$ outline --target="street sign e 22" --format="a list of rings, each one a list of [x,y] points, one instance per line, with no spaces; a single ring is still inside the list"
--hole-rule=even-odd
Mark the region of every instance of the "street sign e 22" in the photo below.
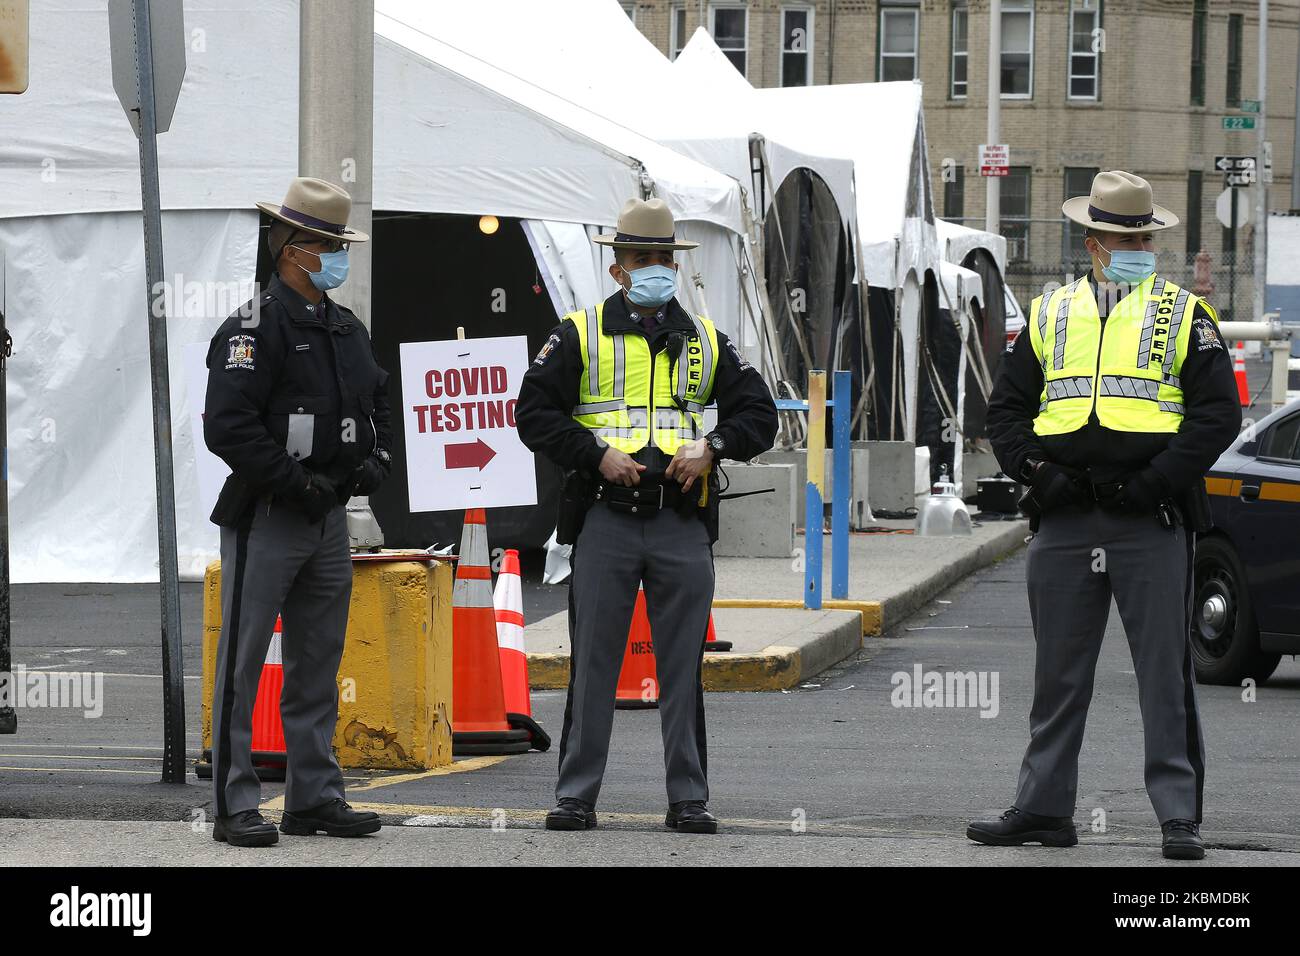
[[[1254,130],[1256,124],[1255,117],[1251,116],[1226,116],[1222,118],[1222,129],[1227,130],[1235,131],[1242,130]]]

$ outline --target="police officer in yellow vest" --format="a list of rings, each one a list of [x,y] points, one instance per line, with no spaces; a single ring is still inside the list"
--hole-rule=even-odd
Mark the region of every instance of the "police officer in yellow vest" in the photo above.
[[[1209,510],[1202,477],[1240,429],[1241,416],[1231,366],[1211,305],[1155,271],[1153,233],[1177,225],[1177,216],[1153,203],[1149,182],[1124,171],[1097,174],[1089,196],[1067,200],[1062,212],[1083,227],[1093,272],[1033,300],[1027,325],[1004,360],[989,406],[987,431],[1003,470],[1032,486],[1025,502],[1036,532],[1028,549],[1027,582],[1036,643],[1035,683],[1028,748],[1021,767],[1015,804],[998,819],[971,823],[967,837],[983,844],[1073,846],[1078,760],[1100,647],[1113,595],[1131,648],[1144,727],[1146,789],[1162,828],[1164,857],[1202,859],[1201,819],[1205,758],[1188,643],[1194,533],[1209,529]]]
[[[522,441],[566,469],[566,489],[557,533],[561,542],[574,541],[569,602],[571,673],[560,752],[557,805],[545,819],[548,829],[583,830],[596,826],[595,808],[607,759],[617,684],[639,586],[643,584],[654,645],[669,805],[666,826],[683,832],[716,833],[718,820],[709,812],[701,667],[714,583],[711,545],[716,538],[717,464],[723,457],[745,461],[771,448],[778,425],[774,403],[762,378],[708,318],[689,314],[676,300],[677,272],[673,251],[694,248],[698,243],[676,240],[672,215],[662,200],[629,200],[618,219],[617,232],[594,240],[615,250],[609,273],[620,289],[603,302],[566,316],[549,337],[523,379],[515,415]],[[716,401],[717,428],[705,434],[704,408]]]

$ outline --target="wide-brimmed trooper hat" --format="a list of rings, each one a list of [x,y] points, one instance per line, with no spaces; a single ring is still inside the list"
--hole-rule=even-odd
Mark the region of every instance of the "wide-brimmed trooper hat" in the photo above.
[[[352,203],[349,193],[341,187],[320,179],[299,176],[292,181],[283,203],[257,202],[258,208],[273,218],[313,235],[350,242],[365,242],[370,237],[365,233],[347,228]]]
[[[1094,178],[1089,196],[1072,198],[1063,203],[1062,211],[1067,218],[1092,230],[1117,233],[1145,233],[1171,228],[1179,223],[1179,218],[1169,210],[1153,203],[1151,186],[1147,180],[1127,172],[1117,170],[1100,172]]]
[[[633,198],[625,204],[618,218],[616,234],[601,234],[593,238],[595,243],[615,248],[684,250],[696,248],[700,243],[675,239],[675,224],[670,210],[663,200],[658,198],[645,201]]]

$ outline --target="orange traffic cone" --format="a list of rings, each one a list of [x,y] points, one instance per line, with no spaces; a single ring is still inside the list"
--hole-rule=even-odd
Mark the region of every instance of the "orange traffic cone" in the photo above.
[[[495,591],[493,595],[504,704],[507,721],[511,726],[528,732],[534,748],[540,751],[548,750],[551,743],[550,737],[532,717],[524,634],[524,619],[522,609],[522,589],[517,549],[508,549],[504,553]]]
[[[286,772],[287,754],[280,709],[280,700],[283,687],[282,626],[281,618],[277,616],[255,697],[252,717],[251,756],[254,770],[260,781],[284,781]],[[195,766],[196,775],[202,779],[210,779],[212,775],[211,750],[204,750],[202,756]]]
[[[658,685],[652,638],[647,614],[644,590],[639,588],[629,633],[627,646],[617,685],[615,707],[623,709],[658,707]]]
[[[484,508],[474,508],[466,511],[453,595],[453,755],[523,753],[532,748],[528,732],[512,728],[506,718],[502,685],[486,534]]]
[[[1251,405],[1244,359],[1245,350],[1243,341],[1238,341],[1234,350],[1234,374],[1236,381],[1240,405],[1245,408]]]
[[[732,642],[717,640],[716,631],[713,615],[710,613],[707,632],[705,650],[708,652],[724,652],[732,650]]]

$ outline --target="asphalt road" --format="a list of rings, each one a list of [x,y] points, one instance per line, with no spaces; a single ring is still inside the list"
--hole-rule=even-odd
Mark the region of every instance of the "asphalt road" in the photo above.
[[[803,834],[827,838],[825,862],[859,859],[885,862],[1159,863],[1159,831],[1142,787],[1141,727],[1131,660],[1115,613],[1104,644],[1081,766],[1077,818],[1086,847],[1075,854],[981,849],[969,846],[962,833],[967,819],[1003,808],[1012,798],[1032,693],[1032,644],[1020,553],[967,579],[851,660],[790,693],[708,694],[711,805],[737,840],[731,862],[809,862],[819,855],[788,841]],[[25,665],[106,671],[106,708],[99,719],[48,709],[21,712],[19,735],[0,739],[0,817],[181,822],[210,811],[210,789],[191,776],[186,787],[160,785],[160,679],[158,673],[156,589],[146,587],[41,585],[15,589],[15,655]],[[1300,664],[1288,658],[1250,704],[1237,688],[1199,687],[1208,751],[1205,835],[1222,862],[1300,864],[1300,768],[1294,731],[1300,711]],[[501,850],[522,839],[509,858],[556,862],[572,853],[562,838],[536,830],[553,797],[555,750],[499,760],[464,772],[406,775],[348,773],[352,802],[381,805],[387,822],[442,829],[505,826]],[[660,834],[664,797],[657,711],[619,711],[601,803],[602,830],[582,836],[593,860],[681,859]],[[978,709],[894,707],[894,676],[918,665],[924,670],[985,672],[998,675],[997,715],[983,718]],[[198,748],[198,587],[186,586],[183,598],[187,624],[187,704],[192,755]],[[538,719],[558,736],[564,694],[540,691],[533,702]],[[526,585],[525,612],[535,619],[546,602],[563,601],[563,588]],[[471,847],[465,836],[418,838],[431,847]],[[282,788],[268,784],[263,795],[273,810]],[[632,833],[648,832],[640,852]],[[401,839],[404,831],[386,830],[383,839]],[[719,854],[692,850],[701,862]]]

